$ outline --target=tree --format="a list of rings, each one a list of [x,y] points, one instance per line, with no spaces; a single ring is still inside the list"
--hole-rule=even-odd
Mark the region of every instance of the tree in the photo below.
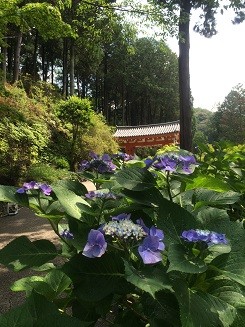
[[[148,0],[149,2],[153,2],[158,6],[162,7],[164,14],[166,14],[166,9],[173,18],[175,22],[176,16],[179,12],[178,22],[179,32],[179,84],[180,106],[180,147],[187,150],[192,150],[191,114],[192,109],[192,105],[190,87],[189,59],[190,37],[189,28],[190,30],[190,18],[192,9],[202,9],[202,14],[200,15],[201,23],[196,24],[195,30],[206,37],[211,37],[217,33],[216,28],[216,15],[219,9],[221,13],[229,8],[234,9],[236,16],[233,23],[239,23],[245,20],[245,4],[243,0],[230,0],[225,3],[221,0],[161,0]]]
[[[214,113],[212,121],[212,129],[213,131],[212,136],[215,141],[225,140],[230,141],[237,144],[243,144],[245,141],[245,88],[243,88],[241,84],[239,84],[231,90],[229,94],[226,97],[223,103],[218,107],[218,111]]]
[[[71,171],[76,171],[76,165],[78,156],[77,155],[77,148],[81,146],[79,140],[92,123],[92,119],[93,111],[89,99],[81,99],[75,96],[72,96],[65,101],[61,101],[58,105],[58,109],[57,114],[59,118],[67,124],[68,131],[69,129],[72,135],[70,145],[70,156],[69,161]]]
[[[0,34],[0,44],[3,48],[7,48],[10,42],[9,50],[8,63],[12,61],[15,63],[12,66],[12,81],[14,82],[18,80],[19,74],[22,41],[25,33],[38,31],[38,33],[44,40],[60,38],[62,36],[75,36],[69,24],[67,24],[62,20],[60,10],[58,6],[55,6],[46,2],[38,1],[40,2],[22,1],[14,0],[10,2],[8,1],[0,0],[1,21],[0,26],[2,30]],[[10,48],[12,44],[14,50]],[[6,60],[6,56],[2,59]],[[5,68],[5,63],[3,65]]]

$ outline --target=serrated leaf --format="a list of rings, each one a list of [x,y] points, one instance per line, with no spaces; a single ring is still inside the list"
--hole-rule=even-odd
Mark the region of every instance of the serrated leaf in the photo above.
[[[60,312],[56,306],[52,303],[48,301],[45,297],[36,293],[32,293],[31,295],[24,304],[18,307],[13,309],[6,313],[0,316],[0,326],[3,327],[66,327],[81,327],[81,321],[75,318]]]
[[[170,291],[172,290],[172,287],[168,278],[165,272],[159,269],[148,269],[146,268],[140,271],[138,271],[126,261],[124,259],[124,261],[126,280],[142,290],[148,293],[154,298],[155,298],[155,293],[161,290],[166,289]]]
[[[56,295],[60,294],[61,293],[69,287],[72,281],[71,280],[65,273],[59,270],[55,269],[54,269],[45,276],[44,281],[51,287],[55,294]]]
[[[212,205],[212,206],[233,204],[238,201],[241,195],[240,193],[235,192],[231,191],[225,192],[218,192],[211,190],[199,188],[195,190],[195,198],[196,202],[195,209],[199,208],[200,206],[207,205]]]
[[[219,271],[219,273],[231,279],[244,286],[245,286],[245,257],[244,253],[234,253],[232,252],[228,254],[223,254],[214,259],[211,263],[211,264],[210,268]]]
[[[0,185],[0,201],[3,202],[17,203],[23,206],[29,207],[28,206],[29,203],[27,194],[22,194],[16,193],[17,188],[13,186]]]
[[[123,187],[127,189],[137,191],[141,191],[152,188],[156,185],[156,182],[154,177],[148,170],[137,167],[127,167],[118,172],[115,176],[116,181]]]
[[[156,224],[158,228],[162,229],[165,235],[165,241],[167,245],[173,243],[181,243],[181,235],[183,231],[189,229],[198,228],[198,223],[195,218],[191,213],[179,206],[179,205],[167,200],[162,197],[162,198],[159,204],[159,216],[157,220]]]
[[[179,271],[181,272],[194,274],[201,273],[205,272],[207,270],[207,266],[204,261],[197,257],[196,257],[191,253],[181,244],[170,244],[168,252],[168,259],[170,262],[168,272],[173,271]]]
[[[220,321],[219,316],[217,310],[213,310],[213,303],[207,298],[205,293],[200,293],[192,290],[187,287],[184,280],[176,280],[174,284],[174,288],[176,292],[176,296],[178,300],[180,309],[180,315],[182,324],[181,327],[197,327],[197,326],[201,327],[220,326]],[[223,310],[226,308],[222,306],[221,309]]]
[[[123,292],[121,293],[127,292],[128,288],[126,280],[124,278],[124,266],[120,257],[112,253],[107,253],[99,258],[88,258],[80,254],[75,256],[61,268],[72,280],[76,285],[75,293],[77,297],[83,301],[99,301],[105,297],[112,293]]]
[[[198,177],[194,178],[191,182],[189,181],[186,186],[186,190],[188,190],[196,188],[205,188],[211,190],[213,190],[219,192],[223,192],[230,191],[231,189],[231,187],[226,183],[216,177],[200,175]]]
[[[22,236],[15,239],[4,247],[0,252],[0,262],[4,265],[17,271],[30,267],[40,266],[56,257],[58,253],[54,244],[47,240],[39,240],[31,242],[26,236]]]
[[[77,195],[73,192],[62,186],[58,185],[53,185],[53,190],[64,210],[68,215],[72,217],[80,220],[83,212],[87,212],[90,213],[90,206],[82,197]]]

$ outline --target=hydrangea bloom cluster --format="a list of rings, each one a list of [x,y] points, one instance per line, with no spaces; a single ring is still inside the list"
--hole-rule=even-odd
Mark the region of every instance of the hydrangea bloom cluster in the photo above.
[[[104,156],[100,156],[92,152],[90,153],[90,157],[93,159],[89,161],[85,160],[83,160],[80,165],[80,171],[84,171],[89,170],[95,171],[102,174],[105,173],[112,173],[116,170],[117,166],[114,164],[113,163],[111,157],[107,154],[102,155]]]
[[[117,199],[117,196],[111,192],[106,192],[108,193],[103,192],[99,192],[91,191],[86,194],[85,195],[86,198],[90,199],[99,198],[108,200],[109,199],[113,199],[113,200]]]
[[[72,234],[69,230],[65,229],[60,233],[60,236],[66,239],[74,239],[74,237],[73,232]]]
[[[217,244],[227,244],[228,242],[224,234],[217,233],[212,231],[196,229],[190,229],[192,230],[187,230],[182,232],[182,235],[181,235],[184,240],[190,242],[204,242],[209,246],[211,246]]]
[[[161,251],[165,250],[165,246],[163,242],[164,235],[162,231],[153,226],[150,228],[146,227],[142,219],[137,220],[135,224],[130,218],[130,214],[124,213],[114,217],[113,216],[111,221],[107,223],[102,226],[97,230],[91,230],[89,234],[88,239],[83,251],[83,255],[92,258],[99,257],[105,253],[107,247],[107,243],[105,239],[106,235],[113,237],[114,241],[120,240],[120,242],[124,242],[124,244],[130,246],[134,241],[136,244],[143,239],[143,241],[138,248],[138,252],[142,259],[145,264],[153,264],[161,261],[162,259]]]
[[[134,223],[130,218],[130,214],[121,214],[121,215],[114,217],[112,217],[112,221],[109,222],[102,227],[103,231],[106,235],[110,235],[113,237],[115,237],[126,240],[129,239],[137,240],[137,241],[143,238],[146,234],[143,228],[139,225]]]
[[[195,157],[193,155],[185,154],[180,154],[177,152],[171,152],[165,154],[156,156],[152,159],[149,158],[145,160],[145,163],[147,168],[152,167],[156,168],[156,169],[170,172],[174,172],[177,171],[181,173],[189,174],[193,172],[195,167],[197,164]]]
[[[113,157],[126,162],[127,161],[132,160],[134,157],[133,156],[126,153],[120,152],[118,153],[113,155]]]
[[[27,182],[23,184],[23,186],[16,191],[18,193],[23,194],[21,193],[25,193],[29,190],[35,189],[38,190],[38,189],[42,191],[45,195],[49,196],[51,194],[52,190],[52,189],[48,184],[42,183],[38,183],[34,181],[30,181],[32,182]]]

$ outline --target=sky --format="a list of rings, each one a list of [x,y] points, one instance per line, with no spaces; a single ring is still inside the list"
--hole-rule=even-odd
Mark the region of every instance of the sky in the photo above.
[[[224,15],[219,15],[217,21],[217,26],[218,34],[208,39],[193,31],[193,27],[198,18],[198,14],[194,12],[191,20],[190,35],[190,76],[191,90],[194,101],[194,108],[199,107],[213,111],[217,110],[217,106],[222,103],[233,87],[240,83],[245,87],[245,22],[237,25],[233,25],[231,20],[235,13],[231,12]],[[178,43],[176,38],[168,38],[167,43],[172,50],[178,54]]]

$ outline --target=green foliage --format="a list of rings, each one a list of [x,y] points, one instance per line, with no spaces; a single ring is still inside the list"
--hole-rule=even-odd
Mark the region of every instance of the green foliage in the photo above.
[[[245,321],[244,311],[245,307],[244,279],[245,259],[245,233],[241,216],[234,218],[229,211],[241,206],[244,195],[244,175],[239,175],[239,182],[225,163],[232,160],[237,163],[244,160],[244,147],[224,148],[218,158],[210,156],[212,152],[218,152],[217,146],[203,146],[198,167],[184,175],[178,171],[156,170],[153,164],[146,168],[143,160],[133,160],[119,164],[118,160],[113,163],[108,156],[96,156],[90,161],[84,162],[84,171],[80,173],[79,179],[88,174],[98,189],[87,196],[88,190],[77,180],[66,179],[52,183],[50,193],[45,195],[39,186],[16,193],[16,187],[0,186],[0,201],[13,201],[29,207],[39,216],[48,220],[63,245],[60,252],[49,240],[30,241],[25,237],[19,237],[0,250],[0,262],[13,270],[33,269],[44,271],[42,276],[31,275],[15,281],[11,288],[14,291],[25,292],[27,298],[24,304],[0,316],[1,325],[10,327],[18,320],[15,326],[29,326],[35,325],[49,327],[54,326],[54,316],[60,326],[71,325],[96,326],[99,321],[107,320],[109,314],[114,326],[134,326],[207,327],[212,326],[229,327],[239,327],[244,325]],[[194,230],[213,231],[225,235],[227,242],[186,241],[183,232]],[[160,256],[157,261],[145,262],[138,247],[148,239],[164,243],[165,249],[158,243],[150,251],[151,255],[157,252]],[[101,253],[100,240],[96,238],[98,247],[93,256],[87,255],[84,247],[93,246],[93,240],[87,241],[88,234],[92,231],[104,235],[107,243],[106,251]],[[138,219],[142,219],[146,227],[142,227],[145,234],[142,239],[135,239],[136,227],[142,226]],[[67,258],[55,266],[49,263],[58,255]],[[175,156],[180,155],[179,160],[185,155],[189,158],[190,154],[174,148]],[[172,147],[170,152],[163,148],[162,156],[170,155],[174,152]],[[122,223],[128,223],[132,229],[122,230]],[[132,215],[125,220],[118,218],[124,213]],[[114,228],[104,229],[110,223],[118,225]],[[65,313],[69,307],[70,317]],[[36,309],[36,300],[39,305]]]
[[[242,85],[238,85],[232,89],[223,102],[218,108],[217,112],[214,113],[212,119],[212,127],[211,140],[220,141],[228,141],[232,142],[236,144],[240,144],[244,143],[245,139],[245,90]]]
[[[107,125],[103,116],[99,114],[93,114],[91,118],[91,124],[86,132],[82,135],[81,142],[82,146],[81,151],[81,157],[88,157],[89,152],[93,151],[99,154],[108,153],[114,153],[118,152],[118,145],[113,138],[113,129]]]
[[[61,179],[68,178],[72,175],[68,172],[67,167],[63,167],[67,169],[61,169],[55,168],[55,167],[45,163],[38,163],[32,165],[27,169],[25,178],[27,181],[36,180],[40,181],[41,182],[53,183]]]
[[[91,120],[92,112],[91,103],[89,99],[79,99],[81,98],[75,96],[71,96],[68,100],[64,100],[59,103],[57,109],[57,114],[60,119],[67,123],[71,124],[73,129],[77,129],[79,127],[85,129],[91,124]]]

